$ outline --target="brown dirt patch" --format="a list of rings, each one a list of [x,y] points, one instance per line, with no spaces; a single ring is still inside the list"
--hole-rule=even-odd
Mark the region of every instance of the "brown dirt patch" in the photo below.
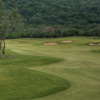
[[[15,41],[12,43],[21,43],[19,41]]]
[[[49,43],[44,43],[44,45],[58,45],[58,43],[54,42],[47,42]]]
[[[90,45],[94,45],[96,44],[90,43],[88,44]]]
[[[97,43],[89,43],[89,45],[100,45],[100,43],[95,44]]]
[[[71,43],[73,41],[68,40],[66,41],[60,41],[66,43]]]

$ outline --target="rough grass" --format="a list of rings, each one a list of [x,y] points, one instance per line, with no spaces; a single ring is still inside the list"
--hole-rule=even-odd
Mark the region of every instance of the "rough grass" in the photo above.
[[[22,97],[21,100],[26,100],[25,99],[26,96],[27,100],[100,100],[100,53],[96,53],[95,52],[96,49],[97,51],[100,50],[100,46],[99,45],[93,46],[85,45],[88,43],[99,43],[100,39],[95,39],[87,37],[67,37],[69,38],[49,39],[24,39],[8,40],[6,41],[8,49],[15,52],[19,55],[23,55],[23,57],[18,56],[18,58],[12,60],[16,62],[11,65],[10,64],[12,63],[7,62],[7,64],[2,62],[2,67],[0,61],[0,74],[8,73],[13,67],[15,71],[15,73],[11,74],[7,74],[7,76],[12,75],[15,79],[19,77],[16,73],[21,76],[22,75],[21,73],[25,74],[26,79],[27,78],[34,74],[32,73],[38,73],[34,75],[40,74],[38,75],[42,76],[43,74],[43,80],[45,75],[46,78],[45,83],[50,84],[47,82],[51,82],[52,85],[49,85],[45,88],[43,86],[44,91],[46,89],[54,89],[49,91],[53,91],[51,92],[43,92],[45,93],[40,95],[38,94],[36,98],[30,97],[34,94],[31,95],[30,90],[29,95],[25,94],[23,99]],[[53,85],[51,81],[47,81],[52,79],[54,76],[55,80],[54,82],[56,82],[56,77],[57,79],[57,80],[61,79],[62,83],[61,87],[57,88],[52,88]],[[69,81],[71,85],[69,89],[65,89],[65,91],[61,91],[62,87],[66,85],[67,87],[68,83],[66,84],[65,79],[67,82]],[[56,42],[60,44],[55,46],[49,45],[42,45],[46,42]],[[72,40],[73,42],[68,44],[62,43],[60,42],[64,40]],[[23,43],[13,43],[13,41],[23,41]],[[18,90],[16,90],[23,94],[27,91]],[[34,59],[38,59],[40,60],[31,60],[33,55]],[[41,82],[43,81],[41,77],[40,86],[43,84]],[[50,60],[50,64],[48,59],[52,59],[54,60]],[[17,99],[17,98],[13,100],[20,100],[19,98]],[[7,82],[7,77],[4,78]],[[30,82],[34,83],[32,79]],[[5,71],[9,68],[8,72]],[[26,43],[24,41],[30,41]],[[28,59],[26,61],[22,59]],[[56,58],[57,62],[54,62]],[[22,64],[22,66],[18,63],[18,62]],[[20,62],[24,62],[26,64],[24,64]],[[40,90],[41,87],[37,88]],[[47,96],[46,97],[46,93],[49,95]],[[28,89],[30,87],[25,87]],[[59,90],[61,92],[56,92]],[[42,60],[41,59],[46,59],[44,60],[46,61]],[[33,98],[34,99],[29,99],[29,98]],[[21,70],[19,70],[20,68],[21,66]],[[14,93],[14,97],[16,97]],[[29,75],[26,74],[27,72]],[[50,78],[51,79],[46,79],[48,78]],[[59,83],[58,80],[57,83]],[[57,86],[59,85],[54,85]],[[12,100],[14,99],[9,99]]]

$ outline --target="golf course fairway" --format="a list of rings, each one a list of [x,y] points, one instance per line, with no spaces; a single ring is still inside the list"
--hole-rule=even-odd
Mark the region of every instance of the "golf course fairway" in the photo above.
[[[92,37],[67,37],[69,38],[65,38],[43,39],[36,39],[32,38],[24,39],[10,39],[6,40],[6,55],[0,55],[0,100],[100,100],[100,45],[88,45],[91,43],[98,44],[100,43],[100,39],[95,39]],[[61,42],[64,41],[66,42]]]

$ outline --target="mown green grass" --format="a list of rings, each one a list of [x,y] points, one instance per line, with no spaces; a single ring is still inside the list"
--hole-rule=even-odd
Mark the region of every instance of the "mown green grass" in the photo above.
[[[100,49],[95,49],[97,50],[91,50],[91,52],[96,53],[100,53]]]
[[[1,66],[5,65],[8,66],[6,65],[10,66],[8,65],[12,66],[11,65],[20,67],[20,68],[22,67],[26,67],[35,66],[35,67],[40,65],[41,66],[47,64],[55,63],[64,60],[60,58],[48,57],[50,58],[46,57],[36,56],[24,55],[20,55],[19,53],[19,55],[15,53],[15,54],[12,52],[9,53],[7,52],[9,54],[3,55],[0,56],[1,61],[0,62]]]
[[[62,91],[68,88],[69,88],[70,84],[65,80],[55,76],[44,73],[43,72],[33,71],[26,69],[20,68],[22,69],[8,69],[8,70],[6,69],[1,72],[0,77],[1,75],[0,80],[0,89],[1,93],[0,94],[0,98],[3,100],[27,100],[35,98],[37,98],[49,95],[57,92]]]
[[[70,83],[67,81],[61,78],[54,75],[52,75],[45,73],[33,70],[27,69],[30,67],[36,67],[50,64],[55,63],[56,63],[63,60],[63,59],[51,57],[32,56],[18,54],[10,51],[8,50],[6,50],[6,55],[0,55],[0,92],[0,99],[3,100],[27,100],[35,98],[37,98],[50,95],[50,94],[54,94],[54,93],[62,91],[70,87]]]
[[[6,41],[7,45],[6,44],[7,48],[8,55],[12,56],[10,59],[6,57],[6,59],[2,57],[0,58],[0,72],[2,88],[3,88],[5,82],[8,89],[7,93],[5,89],[1,91],[5,90],[4,92],[0,92],[0,99],[5,100],[57,100],[100,100],[100,52],[99,54],[100,46],[98,45],[90,46],[89,43],[99,43],[100,39],[96,39],[87,37],[69,37],[67,38],[47,39],[16,39],[8,40]],[[56,42],[59,44],[54,46],[50,45],[42,45],[46,42]],[[64,43],[60,42],[63,40],[71,40],[74,42],[70,43]],[[14,41],[21,41],[18,43],[14,43]],[[11,54],[11,52],[15,52],[12,55]],[[16,82],[15,80],[20,80]],[[11,82],[12,83],[7,83],[7,82]],[[9,90],[9,86],[10,84],[10,88]],[[33,81],[36,80],[35,82]],[[6,97],[8,98],[3,98]]]

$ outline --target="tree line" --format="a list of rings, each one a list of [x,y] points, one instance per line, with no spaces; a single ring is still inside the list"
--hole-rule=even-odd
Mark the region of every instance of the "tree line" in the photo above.
[[[41,26],[37,28],[28,28],[21,31],[19,33],[17,32],[9,34],[7,34],[5,38],[7,39],[22,38],[57,38],[62,37],[77,36],[89,36],[87,37],[92,36],[99,38],[100,36],[100,27],[97,27],[87,31],[83,31],[72,28],[69,29],[65,28],[61,27],[63,28],[48,26],[42,26],[41,28]]]
[[[22,22],[20,17],[19,14],[18,14],[16,9],[14,9],[10,12],[8,12],[5,8],[4,3],[0,0],[0,53],[5,54],[5,39],[7,35],[11,33],[16,31],[16,33],[18,29],[19,31],[21,23]]]

